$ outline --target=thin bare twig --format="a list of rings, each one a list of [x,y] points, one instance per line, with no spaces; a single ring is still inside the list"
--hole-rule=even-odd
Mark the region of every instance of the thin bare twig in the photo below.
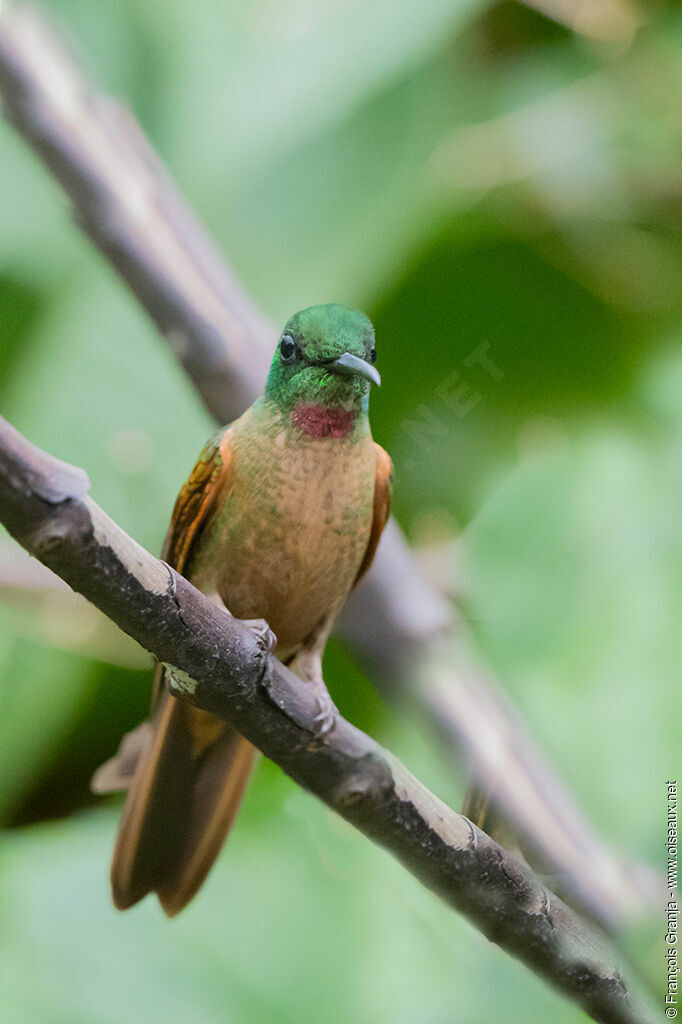
[[[0,15],[0,87],[7,116],[58,179],[71,202],[79,224],[107,257],[160,329],[211,413],[223,424],[242,412],[262,387],[276,331],[245,292],[183,200],[131,114],[108,97],[94,94],[53,31],[26,6],[12,8],[6,4]],[[371,666],[385,693],[409,695],[429,718],[450,752],[459,751],[467,764],[494,787],[497,801],[574,897],[599,920],[613,926],[646,909],[651,898],[651,880],[620,861],[598,837],[489,675],[461,656],[470,645],[467,628],[420,571],[396,523],[389,523],[371,572],[350,601],[339,625],[363,660]]]
[[[87,474],[40,451],[0,417],[0,518],[18,542],[92,602],[168,667],[174,694],[226,719],[297,781],[374,841],[393,853],[420,881],[465,915],[488,937],[544,977],[604,1024],[642,1024],[652,1018],[625,978],[606,940],[543,886],[532,872],[460,815],[452,811],[374,741],[337,715],[332,730],[320,739],[313,723],[320,707],[311,689],[267,652],[243,624],[223,612],[170,567],[149,554],[113,522],[89,496]]]

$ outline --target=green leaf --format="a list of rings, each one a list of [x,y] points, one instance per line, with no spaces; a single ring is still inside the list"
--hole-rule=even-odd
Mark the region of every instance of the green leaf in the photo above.
[[[2,724],[2,739],[0,743],[0,821],[6,820],[30,787],[49,766],[51,759],[78,717],[88,696],[89,662],[85,659],[31,642],[13,639],[10,632],[3,628],[0,638],[0,720]],[[0,608],[0,624],[5,628],[8,618],[7,613]]]
[[[662,867],[665,834],[663,809],[664,784],[680,763],[682,744],[678,724],[682,717],[682,656],[679,640],[679,617],[682,604],[682,541],[679,528],[679,438],[659,429],[644,438],[622,428],[605,425],[572,437],[569,443],[536,451],[502,481],[464,535],[465,569],[471,588],[470,611],[483,644],[541,742],[554,759],[601,830],[612,842]]]

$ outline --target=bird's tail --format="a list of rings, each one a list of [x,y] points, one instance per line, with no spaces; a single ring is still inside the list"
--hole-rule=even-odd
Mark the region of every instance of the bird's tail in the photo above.
[[[226,722],[162,691],[151,721],[126,736],[116,757],[101,767],[93,778],[93,788],[98,792],[120,788],[128,789],[111,868],[113,899],[118,909],[129,909],[149,892],[156,892],[165,912],[170,916],[179,912],[194,896],[207,875],[236,816],[254,760],[255,748]]]

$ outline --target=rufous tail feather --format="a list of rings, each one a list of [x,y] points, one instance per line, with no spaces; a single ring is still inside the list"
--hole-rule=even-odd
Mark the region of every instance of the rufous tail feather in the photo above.
[[[138,751],[139,759],[129,786],[112,863],[111,878],[114,902],[119,909],[128,909],[150,892],[156,892],[166,913],[171,916],[179,912],[193,897],[208,873],[236,816],[254,760],[255,748],[224,721],[166,693],[161,696],[144,743]],[[126,781],[126,770],[117,771],[109,761],[95,778],[95,785],[117,780]]]

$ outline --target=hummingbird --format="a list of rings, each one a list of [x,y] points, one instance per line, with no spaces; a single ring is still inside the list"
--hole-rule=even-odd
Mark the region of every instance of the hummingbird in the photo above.
[[[372,323],[364,314],[334,303],[306,308],[288,319],[277,344],[263,393],[239,418],[208,440],[191,475],[178,494],[161,557],[218,605],[259,633],[276,656],[315,690],[320,710],[317,720],[320,737],[333,727],[335,710],[322,679],[322,655],[334,622],[350,591],[371,565],[390,509],[392,473],[391,457],[372,439],[368,417],[370,385],[380,385]],[[117,755],[98,769],[91,784],[96,792],[128,789],[111,866],[112,899],[119,910],[131,907],[151,891],[156,893],[167,916],[182,911],[201,886],[218,854],[237,813],[254,761],[256,749],[226,721],[171,695],[167,682],[168,667],[158,664],[155,673],[149,721],[124,737]]]

